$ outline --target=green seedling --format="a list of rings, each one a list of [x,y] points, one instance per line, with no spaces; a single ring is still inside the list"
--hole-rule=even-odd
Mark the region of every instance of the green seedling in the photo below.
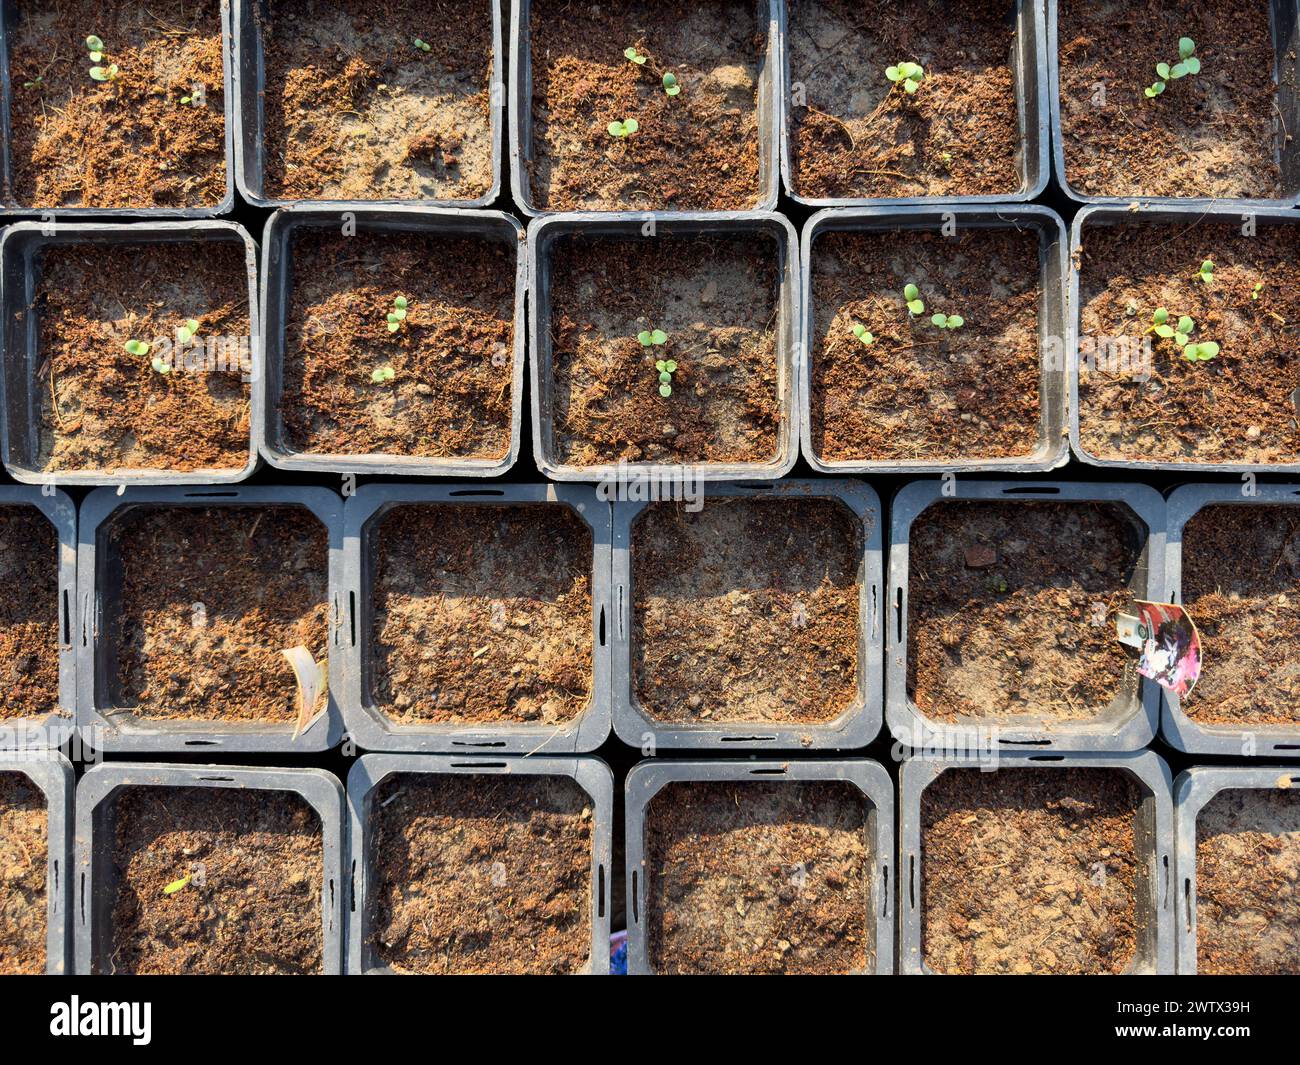
[[[126,351],[134,356],[141,357],[148,355],[151,349],[151,345],[148,342],[132,339],[126,342],[123,346]]]
[[[855,336],[863,345],[868,346],[872,345],[875,340],[874,336],[861,324],[855,323],[852,329]]]
[[[639,122],[634,118],[630,118],[625,120],[616,120],[609,123],[607,128],[608,133],[612,136],[619,139],[624,139],[635,133],[639,130]]]
[[[666,399],[672,395],[672,385],[673,375],[677,369],[677,362],[670,360],[657,360],[654,367],[658,374],[659,386],[659,394]]]
[[[35,79],[24,82],[24,88],[31,89],[40,86],[43,81],[43,76],[37,76]]]
[[[1203,282],[1208,285],[1213,283],[1214,277],[1215,263],[1211,260],[1207,259],[1201,264],[1198,275]]]
[[[964,318],[959,315],[946,315],[942,313],[935,313],[930,319],[932,324],[938,328],[943,329],[953,330],[961,328],[964,324]]]
[[[1220,351],[1220,345],[1212,341],[1187,344],[1182,351],[1182,356],[1190,361],[1207,361],[1216,357]]]
[[[161,357],[155,356],[150,363],[153,370],[161,375],[167,375],[171,373],[172,367],[165,361]]]
[[[909,314],[914,317],[924,312],[925,308],[925,304],[919,297],[919,290],[917,286],[911,282],[905,285],[903,292]]]
[[[89,75],[92,79],[101,82],[115,81],[119,76],[119,67],[115,64],[105,66],[101,65],[105,58],[105,52],[104,45],[101,39],[94,35],[90,35],[85,40],[90,61],[96,65],[90,68]]]
[[[1220,345],[1212,341],[1192,342],[1191,337],[1196,327],[1194,320],[1189,316],[1180,316],[1172,326],[1170,322],[1170,314],[1166,308],[1159,308],[1153,314],[1152,325],[1148,331],[1164,339],[1172,339],[1181,350],[1182,356],[1190,361],[1207,361],[1216,357],[1220,351]]]
[[[427,53],[431,51],[431,45],[419,38],[415,38],[413,41],[413,46],[423,52]]]
[[[666,333],[659,329],[641,331],[637,336],[638,341],[643,347],[662,346],[667,343],[668,337]]]
[[[681,86],[676,76],[673,73],[669,72],[663,75],[662,82],[665,94],[673,98],[681,93]]]
[[[394,299],[393,308],[387,315],[387,328],[390,333],[395,333],[400,329],[402,324],[407,318],[409,302],[404,296],[399,296]]]
[[[1168,81],[1178,80],[1190,74],[1200,74],[1201,66],[1199,58],[1194,55],[1196,44],[1191,38],[1183,37],[1178,41],[1179,59],[1174,65],[1162,62],[1156,64],[1157,81],[1143,91],[1147,98],[1153,98],[1166,91]]]
[[[386,365],[375,369],[372,373],[371,378],[373,384],[382,384],[393,381],[395,377],[395,370],[390,366]]]
[[[183,877],[175,880],[166,885],[163,889],[163,895],[172,895],[180,891],[190,884],[193,878],[193,873],[188,873]]]
[[[909,96],[916,93],[925,77],[923,67],[917,63],[905,62],[897,65],[887,67],[885,72],[888,80],[896,85],[900,85]]]
[[[646,55],[640,53],[636,47],[630,46],[624,50],[623,54],[627,59],[633,63],[641,66],[645,65],[648,59]]]
[[[198,320],[192,319],[188,319],[177,331],[177,338],[179,343],[183,345],[189,343],[198,332],[200,327]]]
[[[1253,300],[1258,300],[1260,297],[1265,283],[1261,281],[1256,283],[1252,289],[1251,298]]]

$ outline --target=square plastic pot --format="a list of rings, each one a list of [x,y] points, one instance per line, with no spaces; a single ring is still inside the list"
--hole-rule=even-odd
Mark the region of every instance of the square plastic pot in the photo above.
[[[107,488],[90,493],[81,506],[78,551],[78,602],[79,606],[77,723],[96,749],[109,753],[178,753],[211,755],[241,753],[295,754],[320,752],[334,747],[342,739],[342,721],[339,706],[345,631],[343,627],[343,502],[334,492],[322,488],[244,486],[219,489],[149,488],[128,489],[121,495]],[[327,708],[294,740],[292,722],[281,725],[236,721],[140,719],[127,707],[109,706],[110,679],[114,665],[106,633],[115,626],[120,599],[121,564],[108,538],[114,524],[128,508],[301,506],[312,513],[325,529],[329,546],[328,576],[330,605]]]
[[[574,754],[596,750],[611,733],[609,619],[612,615],[610,588],[610,509],[590,487],[566,485],[437,486],[403,485],[365,485],[344,506],[345,581],[341,697],[348,738],[366,751],[466,754]],[[449,724],[395,725],[371,700],[371,669],[368,651],[372,637],[373,615],[372,601],[376,555],[371,538],[378,519],[397,506],[440,504],[503,506],[528,505],[569,507],[585,522],[592,536],[592,690],[586,711],[559,727],[547,724]]]
[[[0,486],[0,507],[35,507],[54,526],[57,537],[58,655],[59,661],[59,711],[36,717],[0,720],[0,748],[58,747],[67,739],[73,728],[76,703],[76,655],[74,642],[77,625],[76,611],[77,519],[76,507],[71,498],[61,491],[22,486]]]
[[[1236,463],[1172,462],[1157,460],[1104,459],[1093,455],[1083,447],[1080,437],[1080,339],[1081,335],[1080,266],[1082,251],[1089,237],[1085,230],[1093,226],[1150,224],[1171,226],[1169,240],[1180,239],[1189,228],[1201,223],[1220,223],[1241,226],[1248,216],[1259,226],[1288,225],[1296,227],[1296,239],[1300,242],[1300,212],[1282,209],[1244,209],[1239,206],[1220,206],[1234,201],[1221,201],[1201,207],[1148,205],[1145,199],[1138,210],[1103,206],[1084,207],[1076,213],[1071,232],[1071,269],[1069,275],[1066,351],[1069,385],[1070,441],[1075,457],[1092,466],[1138,470],[1144,469],[1236,473],[1259,471],[1274,473],[1300,473],[1300,462],[1259,465]],[[1300,171],[1300,149],[1297,149],[1297,170]]]
[[[930,745],[925,737],[936,734],[978,745],[982,733],[989,733],[995,748],[1009,753],[1018,748],[1052,749],[1073,752],[1132,751],[1145,747],[1157,732],[1160,693],[1156,684],[1137,675],[1134,663],[1126,669],[1122,688],[1100,717],[1085,722],[1057,721],[1047,716],[964,718],[950,723],[928,720],[907,692],[909,558],[911,529],[917,518],[932,504],[969,500],[1006,502],[1115,503],[1128,509],[1145,534],[1145,543],[1129,584],[1135,599],[1158,601],[1162,595],[1165,546],[1165,507],[1161,495],[1146,485],[1051,482],[981,482],[959,479],[949,484],[941,480],[912,482],[898,492],[891,508],[888,611],[893,611],[886,624],[886,716],[895,739],[905,746],[923,748]]]
[[[337,975],[343,972],[344,891],[344,792],[334,775],[316,768],[265,768],[219,765],[185,765],[138,763],[105,763],[94,766],[81,779],[76,788],[76,850],[75,971],[79,976],[111,972],[112,918],[117,884],[114,857],[116,838],[116,795],[120,789],[134,787],[240,789],[294,793],[311,806],[321,822],[323,862],[321,890],[323,945],[321,974]]]
[[[531,399],[534,457],[539,470],[550,480],[605,482],[647,474],[662,475],[687,468],[700,480],[774,479],[789,473],[798,459],[799,273],[798,237],[792,224],[780,214],[769,212],[736,213],[718,212],[622,215],[556,214],[533,220],[528,230],[529,264]],[[637,462],[576,466],[560,462],[554,441],[551,311],[551,246],[557,238],[576,234],[584,236],[638,237],[649,240],[683,237],[755,235],[773,237],[778,244],[779,270],[777,367],[780,419],[777,456],[769,462],[758,463],[703,462],[687,464]]]
[[[253,368],[250,377],[250,425],[257,425],[262,417],[257,379],[262,371],[262,359],[255,339],[260,335],[257,294],[257,248],[245,229],[228,221],[203,220],[188,222],[141,222],[133,224],[65,223],[51,227],[44,223],[20,222],[6,228],[0,242],[0,338],[3,342],[3,372],[0,376],[0,456],[7,472],[18,482],[29,484],[100,485],[226,484],[245,480],[257,468],[257,455],[250,430],[247,463],[240,469],[197,470],[188,472],[146,468],[116,471],[45,471],[38,467],[42,386],[36,378],[43,361],[39,348],[39,319],[30,309],[36,299],[44,249],[55,244],[192,244],[197,255],[211,242],[239,241],[244,248],[249,297],[250,353]]]
[[[534,216],[550,213],[538,207],[532,194],[529,168],[534,158],[532,120],[533,79],[531,61],[531,33],[530,0],[511,0],[510,21],[509,100],[511,188],[514,202],[525,215]],[[756,90],[757,118],[759,141],[759,186],[754,212],[770,212],[776,210],[780,183],[780,109],[784,91],[780,81],[782,66],[780,59],[784,17],[784,0],[754,0],[758,18],[767,18],[767,41],[765,58],[760,67]],[[642,220],[657,212],[633,211],[599,212],[616,216],[630,214]],[[738,217],[732,212],[717,212],[723,218]]]
[[[241,196],[254,206],[276,208],[298,203],[330,204],[337,209],[352,209],[346,201],[323,198],[308,201],[276,198],[267,193],[265,181],[265,81],[266,59],[264,44],[254,12],[256,0],[222,0],[233,5],[233,26],[236,44],[233,91],[228,91],[228,99],[234,100],[235,176]],[[369,207],[401,204],[424,207],[470,208],[485,207],[495,202],[501,191],[501,164],[505,98],[503,63],[503,37],[500,0],[487,0],[492,22],[492,79],[489,108],[492,146],[492,186],[486,194],[473,199],[420,199],[414,200],[378,199],[365,201]],[[474,12],[467,8],[463,13],[464,18],[488,14],[482,11]],[[400,34],[409,26],[394,28]]]
[[[1060,49],[1057,0],[1046,0],[1048,85],[1054,166],[1057,182],[1066,195],[1079,203],[1119,205],[1125,208],[1140,201],[1144,208],[1161,205],[1192,205],[1201,203],[1238,218],[1244,208],[1285,208],[1300,204],[1300,144],[1294,136],[1295,129],[1300,128],[1300,97],[1297,93],[1297,52],[1300,48],[1300,2],[1296,0],[1269,0],[1269,18],[1275,54],[1275,66],[1269,73],[1276,92],[1276,105],[1284,127],[1292,135],[1280,158],[1284,194],[1278,199],[1229,199],[1213,197],[1093,196],[1076,191],[1067,181],[1060,99]]]
[[[17,773],[26,776],[44,795],[47,813],[46,940],[46,975],[63,975],[70,963],[72,943],[70,921],[73,897],[72,879],[73,811],[74,776],[71,763],[56,750],[15,755],[10,752],[0,756],[0,774]]]
[[[870,803],[867,830],[874,862],[869,900],[868,927],[876,965],[853,975],[891,975],[894,971],[895,918],[892,911],[893,893],[891,866],[894,856],[894,786],[887,772],[878,763],[864,759],[829,761],[782,761],[760,760],[732,761],[683,761],[649,760],[639,763],[628,773],[625,788],[625,864],[629,975],[655,975],[649,957],[649,882],[656,872],[647,868],[645,837],[648,807],[658,792],[672,782],[709,783],[727,781],[767,783],[844,781],[855,785]]]
[[[1198,724],[1182,710],[1180,696],[1162,688],[1161,735],[1176,750],[1197,754],[1286,758],[1300,756],[1300,725],[1218,725]],[[1300,485],[1255,485],[1251,496],[1244,496],[1242,484],[1186,485],[1171,492],[1167,504],[1167,543],[1165,559],[1165,589],[1160,599],[1173,603],[1182,603],[1183,530],[1197,512],[1209,505],[1300,506]],[[1206,668],[1215,668],[1212,657]]]
[[[209,207],[181,208],[122,208],[64,207],[37,208],[7,200],[0,207],[0,217],[22,215],[54,216],[63,219],[202,219],[229,215],[235,206],[235,133],[236,117],[234,79],[235,46],[229,0],[222,0],[220,12],[223,53],[223,79],[225,174],[226,193],[219,204]],[[13,171],[11,118],[13,91],[9,61],[9,40],[17,30],[18,14],[13,6],[6,4],[0,10],[0,164],[3,168],[4,188],[11,188]]]
[[[1016,161],[1020,184],[1014,193],[999,195],[900,197],[810,197],[799,194],[795,188],[793,165],[793,87],[800,82],[798,72],[791,70],[791,57],[788,0],[782,0],[782,62],[785,92],[782,110],[781,147],[781,167],[785,191],[792,200],[809,208],[887,206],[916,206],[1022,202],[1037,199],[1046,188],[1050,174],[1050,113],[1048,104],[1047,37],[1042,0],[1015,0],[1015,27],[1013,49],[1009,58],[1017,107],[1018,148]]]
[[[591,951],[588,975],[609,974],[613,804],[614,781],[609,767],[598,757],[539,757],[492,759],[421,755],[369,754],[358,759],[348,774],[347,789],[349,820],[348,899],[348,970],[350,974],[391,974],[392,968],[377,961],[367,943],[367,922],[370,888],[376,872],[368,858],[372,791],[390,775],[405,774],[497,776],[510,775],[563,777],[571,779],[591,797],[593,818],[590,901],[591,909]]]
[[[1176,899],[1177,971],[1179,975],[1197,975],[1198,963],[1197,902],[1197,822],[1203,808],[1221,792],[1228,790],[1251,790],[1272,791],[1300,787],[1300,767],[1251,768],[1194,767],[1183,772],[1175,781],[1174,792],[1178,884],[1175,891]]]
[[[634,592],[632,554],[634,527],[649,502],[618,502],[613,505],[614,615],[613,638],[614,728],[625,744],[641,749],[739,750],[776,749],[849,749],[867,746],[879,733],[883,717],[883,626],[881,597],[883,586],[882,513],[878,495],[866,484],[854,481],[787,481],[710,485],[702,502],[720,498],[835,499],[852,511],[860,530],[862,548],[858,563],[859,596],[857,693],[853,704],[829,724],[724,721],[701,724],[680,724],[655,720],[645,712],[633,688],[632,661]]]
[[[1123,770],[1143,791],[1135,826],[1137,944],[1135,958],[1123,975],[1171,975],[1175,969],[1174,888],[1175,883],[1172,778],[1167,765],[1153,752],[1066,755],[1002,752],[994,770],[1034,767],[1049,772],[1054,768],[1098,768]],[[900,840],[898,875],[900,925],[900,973],[906,975],[937,975],[923,960],[923,897],[924,855],[922,845],[922,793],[943,772],[950,769],[989,769],[980,759],[955,758],[951,760],[908,758],[901,765],[899,796]]]
[[[998,208],[957,204],[945,207],[875,207],[819,211],[805,227],[802,245],[800,377],[800,420],[802,451],[807,462],[816,472],[832,474],[879,474],[937,472],[1046,472],[1065,464],[1070,459],[1066,437],[1066,378],[1063,346],[1066,332],[1066,285],[1069,272],[1067,233],[1062,219],[1049,208],[1032,205],[1009,205]],[[942,231],[951,223],[958,233],[968,228],[1034,230],[1039,236],[1040,292],[1038,323],[1040,365],[1040,411],[1038,441],[1033,453],[1024,457],[904,461],[824,461],[816,454],[812,442],[812,405],[815,315],[813,288],[813,259],[816,239],[826,232]]]
[[[263,239],[264,265],[261,292],[262,347],[266,370],[257,381],[264,418],[254,429],[259,452],[273,467],[338,475],[349,472],[381,475],[485,477],[500,476],[516,463],[520,447],[526,334],[525,305],[527,286],[524,228],[511,216],[497,211],[441,210],[409,206],[377,207],[363,202],[330,207],[301,205],[277,211],[268,219]],[[502,459],[438,458],[384,454],[331,454],[299,452],[286,439],[281,407],[285,359],[285,329],[292,297],[292,248],[296,231],[305,228],[340,230],[348,215],[359,233],[418,234],[472,239],[509,245],[517,258],[514,326],[511,440],[509,453]]]

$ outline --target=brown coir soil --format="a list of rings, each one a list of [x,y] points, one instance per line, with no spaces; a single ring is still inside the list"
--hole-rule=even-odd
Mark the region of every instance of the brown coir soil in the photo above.
[[[593,813],[590,797],[571,779],[555,777],[500,777],[424,774],[391,776],[374,791],[370,808],[372,873],[366,942],[376,961],[403,973],[466,974],[571,974],[586,970],[591,954],[592,843]]]
[[[1182,542],[1182,601],[1201,635],[1204,668],[1195,689],[1181,700],[1182,711],[1198,724],[1248,729],[1269,725],[1296,726],[1300,721],[1300,664],[1295,655],[1300,642],[1300,509],[1288,506],[1249,506],[1218,505],[1200,509],[1184,527]]]
[[[810,400],[812,447],[822,461],[899,461],[1027,457],[1037,451],[1040,435],[1039,240],[1035,231],[969,229],[951,238],[917,232],[828,232],[815,240],[812,263],[813,334],[810,339],[813,381]],[[960,314],[966,323],[957,330],[939,329],[929,319],[935,313]],[[908,283],[916,284],[926,310],[911,317],[903,293]],[[876,338],[865,346],[852,331],[859,323]]]
[[[1084,229],[1080,287],[1082,352],[1089,338],[1121,337],[1151,342],[1150,380],[1143,380],[1142,366],[1100,365],[1089,373],[1086,358],[1081,363],[1079,394],[1080,439],[1087,452],[1108,459],[1264,464],[1300,461],[1300,429],[1291,395],[1300,382],[1297,340],[1300,335],[1300,262],[1294,225],[1262,226],[1249,238],[1234,224],[1100,226]],[[1159,307],[1195,320],[1193,340],[1219,342],[1222,351],[1213,360],[1193,362],[1183,358],[1175,342],[1147,333]],[[1204,260],[1215,262],[1214,281],[1207,285],[1197,274]],[[1257,300],[1251,297],[1256,285],[1262,283]]]
[[[934,720],[1029,718],[1080,722],[1100,717],[1123,687],[1138,684],[1129,655],[1114,637],[1116,612],[1132,612],[1131,577],[1140,554],[1138,523],[1122,507],[1092,503],[989,503],[949,501],[933,505],[913,522],[910,537],[908,644],[908,693],[923,715]]]
[[[21,772],[3,771],[0,775],[0,975],[32,975],[44,973],[47,961],[47,808],[42,792]]]
[[[645,828],[648,948],[650,965],[661,974],[844,974],[874,966],[871,880],[874,863],[867,828],[870,804],[858,789],[846,782],[770,783],[746,782],[670,783],[649,804]]]
[[[398,724],[531,724],[557,726],[570,722],[585,710],[592,690],[593,644],[591,585],[593,539],[586,523],[564,505],[457,505],[401,505],[385,514],[370,538],[374,559],[369,693],[378,709]]]
[[[1268,4],[1255,0],[1064,0],[1058,6],[1061,122],[1067,180],[1075,190],[1088,195],[1271,198],[1283,193],[1277,158],[1285,126],[1277,110]],[[1177,63],[1179,38],[1193,38],[1202,73],[1167,82],[1167,91],[1151,100],[1143,92],[1157,80],[1156,63]]]
[[[0,601],[0,679],[3,683],[4,697],[0,702],[0,720],[38,717],[59,711],[59,653],[60,647],[58,590],[59,545],[55,528],[36,507],[18,506],[0,507],[0,578],[6,590]]]
[[[187,787],[131,787],[119,793],[116,802],[111,958],[97,962],[101,972],[154,975],[193,974],[252,975],[312,974],[321,971],[323,947],[321,893],[324,868],[320,818],[300,796],[279,792]],[[170,895],[163,889],[188,875],[193,879]]]
[[[250,395],[242,360],[249,358],[249,288],[243,243],[234,240],[198,243],[60,244],[43,252],[34,310],[39,319],[36,397],[40,412],[40,468],[46,473],[159,469],[177,472],[242,469],[249,460]],[[187,348],[170,373],[160,374],[150,364],[188,319],[198,320],[205,349],[244,338],[244,355],[209,361],[194,356],[195,346]],[[123,344],[133,339],[154,345],[150,353],[139,357],[126,351]]]
[[[328,620],[328,543],[326,530],[304,507],[136,507],[114,523],[111,533],[111,569],[120,571],[121,597],[117,614],[105,619],[113,673],[109,697],[138,717],[214,721],[249,721],[285,725],[297,721],[297,686],[293,669],[280,651],[304,645],[319,664],[326,661]]]
[[[266,196],[278,199],[397,200],[474,200],[489,193],[493,178],[491,121],[492,37],[491,6],[483,0],[279,0],[256,0],[255,17],[266,53],[265,100]],[[428,53],[414,44],[416,38],[431,46]]]
[[[509,453],[511,435],[516,247],[482,240],[456,239],[397,232],[362,234],[348,238],[311,229],[293,236],[291,297],[288,301],[281,406],[286,446],[300,452],[342,455],[375,454],[445,458],[501,459]],[[399,296],[408,299],[407,318],[396,333],[388,331],[387,316]],[[371,374],[386,366],[394,371],[394,379],[376,384]]]
[[[1123,771],[1107,769],[1002,769],[989,774],[976,769],[948,769],[924,790],[921,801],[923,958],[928,966],[943,974],[1118,974],[1134,959],[1137,943],[1136,901],[1142,857],[1136,852],[1135,821],[1139,805],[1139,789]]]
[[[779,447],[778,258],[774,241],[766,237],[656,237],[652,239],[566,236],[558,239],[551,254],[552,295],[550,315],[553,447],[559,462],[577,467],[627,462],[771,462]],[[669,398],[660,396],[656,361],[676,361]],[[637,334],[656,328],[668,333],[667,345],[643,348]]]
[[[830,198],[1010,195],[1020,189],[1018,112],[1010,57],[1018,46],[1014,31],[1015,4],[1009,0],[973,0],[899,6],[894,0],[793,0],[788,15],[791,84],[803,86],[791,109],[791,158],[795,193],[812,198]],[[884,76],[887,67],[908,61],[922,64],[926,75],[918,92],[910,96]]]
[[[639,516],[633,531],[633,667],[635,695],[644,711],[657,720],[694,724],[740,721],[827,723],[844,713],[857,699],[860,578],[863,546],[861,526],[849,508],[832,499],[716,499],[694,514],[671,502],[656,504]]]
[[[757,89],[767,47],[767,20],[751,0],[610,0],[597,6],[558,0],[532,0],[531,11],[532,131],[528,174],[533,203],[542,210],[740,210],[756,208],[761,202]],[[630,118],[638,120],[640,131],[622,140],[608,134],[608,124]],[[663,90],[662,77],[671,71],[683,89],[671,99]],[[636,47],[648,62],[639,66],[623,56],[627,47]]]
[[[1197,893],[1197,973],[1225,975],[1300,975],[1300,794],[1293,790],[1266,791],[1233,789],[1221,792],[1202,809],[1197,821],[1196,883]],[[1279,771],[1281,779],[1291,788],[1292,774]]]
[[[30,208],[214,208],[227,196],[225,102],[220,5],[217,0],[17,0],[9,6],[14,23],[9,32],[12,185],[5,190],[5,201]],[[103,63],[92,63],[84,40],[89,35],[98,35],[107,49]],[[118,80],[100,83],[89,77],[91,66],[119,66]],[[186,95],[201,102],[181,103]]]

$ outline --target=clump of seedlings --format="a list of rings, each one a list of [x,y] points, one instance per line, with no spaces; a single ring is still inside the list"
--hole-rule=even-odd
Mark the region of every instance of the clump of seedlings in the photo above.
[[[1179,60],[1173,65],[1163,62],[1157,63],[1156,68],[1158,80],[1144,90],[1146,98],[1154,98],[1165,91],[1168,81],[1180,79],[1190,74],[1194,75],[1199,73],[1201,69],[1200,59],[1194,55],[1196,46],[1194,40],[1188,37],[1181,37],[1179,43]]]
[[[623,120],[615,120],[610,122],[607,127],[607,130],[610,135],[618,139],[625,139],[635,133],[639,130],[639,122],[634,118],[630,118]]]
[[[678,367],[674,360],[661,360],[655,361],[655,369],[658,374],[660,395],[666,398],[671,396],[673,375]],[[662,329],[642,330],[636,338],[643,348],[661,347],[667,344],[668,336]]]
[[[104,44],[98,36],[91,35],[86,37],[85,42],[90,61],[94,64],[89,70],[89,75],[94,81],[105,82],[116,80],[119,76],[118,64],[102,65],[106,57]]]
[[[1263,287],[1264,287],[1264,282],[1260,281],[1254,285],[1251,294],[1252,301],[1256,301],[1260,299]]]
[[[885,73],[888,80],[895,85],[900,85],[906,94],[913,95],[917,92],[925,76],[923,68],[920,64],[905,62],[887,67]]]
[[[1172,339],[1181,350],[1182,356],[1190,361],[1207,361],[1216,357],[1220,350],[1219,344],[1213,341],[1191,342],[1191,336],[1195,329],[1195,321],[1189,316],[1181,315],[1173,326],[1169,324],[1170,313],[1166,308],[1160,307],[1153,313],[1152,326],[1147,330],[1164,339]]]
[[[920,299],[919,288],[913,283],[907,283],[904,289],[904,297],[909,314],[914,317],[924,312],[925,308],[925,303]]]
[[[387,327],[390,334],[398,331],[407,318],[409,305],[407,298],[399,295],[394,300],[392,309],[387,315]]]

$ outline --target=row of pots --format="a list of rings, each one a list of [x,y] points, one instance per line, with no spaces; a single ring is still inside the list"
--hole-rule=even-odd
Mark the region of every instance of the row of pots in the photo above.
[[[611,734],[648,753],[658,749],[850,750],[872,743],[885,723],[901,746],[922,749],[954,742],[1003,750],[1128,751],[1144,748],[1158,732],[1177,749],[1198,753],[1284,757],[1300,743],[1297,725],[1208,724],[1184,713],[1179,697],[1138,676],[1130,661],[1112,701],[1082,720],[1064,720],[1047,713],[932,720],[917,706],[908,690],[909,538],[917,518],[929,508],[960,500],[1006,505],[1051,502],[1071,506],[1116,505],[1132,517],[1138,542],[1128,588],[1134,600],[1181,602],[1183,528],[1206,505],[1296,506],[1300,497],[1297,486],[1191,485],[1175,490],[1167,500],[1145,485],[1026,481],[940,480],[912,482],[898,492],[887,515],[874,489],[859,481],[740,482],[709,486],[699,501],[704,511],[725,499],[788,501],[833,500],[851,512],[860,545],[855,564],[858,595],[856,677],[852,702],[831,722],[665,720],[642,705],[637,694],[633,565],[639,522],[649,500],[606,502],[610,495],[584,486],[364,486],[345,501],[327,489],[298,487],[138,488],[95,490],[77,510],[65,494],[24,487],[0,488],[0,505],[38,507],[59,531],[60,702],[67,717],[6,721],[1,746],[61,744],[73,708],[86,745],[111,752],[313,752],[345,744],[367,750],[454,753],[578,753],[596,750]],[[396,723],[382,708],[371,680],[377,525],[381,517],[405,505],[565,507],[577,514],[591,535],[590,696],[583,712],[560,723]],[[114,702],[111,665],[122,569],[111,533],[132,508],[238,507],[265,508],[278,505],[306,507],[329,535],[328,707],[296,736],[292,727],[145,718]]]
[[[646,813],[654,797],[669,784],[715,782],[782,784],[815,781],[847,782],[866,796],[871,863],[861,901],[868,941],[865,974],[932,973],[922,954],[922,885],[928,868],[922,845],[922,795],[941,774],[952,769],[1117,770],[1137,786],[1139,806],[1135,814],[1135,914],[1139,932],[1126,974],[1197,973],[1197,818],[1206,804],[1223,791],[1285,791],[1300,784],[1300,770],[1275,767],[1264,769],[1192,768],[1174,781],[1166,764],[1154,753],[1055,755],[1006,753],[995,767],[978,760],[910,758],[902,763],[898,786],[878,763],[867,760],[821,761],[644,761],[628,774],[624,789],[629,973],[655,972],[648,942],[654,917],[653,882],[660,872],[646,857]],[[111,973],[112,905],[117,873],[113,853],[116,795],[128,788],[245,789],[296,793],[314,809],[322,827],[323,972],[362,974],[388,971],[373,954],[368,893],[375,875],[370,845],[375,788],[394,774],[467,774],[485,778],[514,774],[570,778],[590,796],[593,820],[590,885],[591,973],[608,973],[615,779],[605,763],[595,757],[466,759],[420,755],[366,755],[355,762],[348,776],[346,792],[326,770],[110,763],[91,767],[75,785],[72,766],[59,754],[0,762],[0,772],[24,773],[44,794],[48,813],[47,972]]]

